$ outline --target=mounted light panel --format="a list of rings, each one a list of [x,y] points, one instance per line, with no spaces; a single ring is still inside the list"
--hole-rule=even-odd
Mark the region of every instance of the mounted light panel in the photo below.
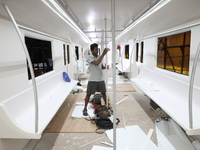
[[[45,4],[56,14],[69,25],[78,33],[89,43],[93,43],[92,42],[83,32],[70,17],[65,12],[55,1],[56,0],[40,0]]]
[[[126,28],[116,37],[116,41],[118,39],[130,30],[139,23],[145,19],[158,10],[164,6],[172,0],[161,0],[157,3],[147,11],[144,13],[138,18],[134,21]]]
[[[45,4],[55,13],[63,20],[69,25],[78,33],[89,43],[93,43],[92,42],[84,33],[78,26],[68,15],[55,0],[40,0]],[[160,0],[160,1],[155,4],[155,5],[150,8],[134,21],[126,28],[116,37],[116,41],[118,39],[133,28],[135,26],[142,21],[161,8],[171,1],[172,0]]]

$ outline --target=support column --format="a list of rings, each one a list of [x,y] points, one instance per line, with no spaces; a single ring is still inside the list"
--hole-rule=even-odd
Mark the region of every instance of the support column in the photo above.
[[[194,79],[197,65],[200,52],[200,42],[199,44],[196,52],[194,61],[191,74],[189,88],[189,98],[188,102],[189,118],[189,126],[192,130],[193,128],[193,112],[192,105],[193,87]]]
[[[107,73],[109,72],[107,70],[108,58],[106,54],[106,66],[105,64],[106,68],[106,72],[105,75],[106,73],[105,79],[106,77],[106,87],[107,91],[106,89],[107,93],[106,95],[107,97],[106,98],[107,102],[106,100],[106,105],[108,108],[108,77]],[[105,22],[105,48],[107,48],[107,18],[104,18]]]
[[[116,150],[116,55],[115,40],[115,0],[112,0],[111,3],[111,13],[112,19],[111,17],[112,21],[111,23],[112,25],[112,54],[113,70],[113,150]]]

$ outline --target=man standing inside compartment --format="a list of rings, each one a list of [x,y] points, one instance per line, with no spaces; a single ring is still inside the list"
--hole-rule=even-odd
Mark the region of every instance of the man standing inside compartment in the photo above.
[[[106,67],[102,65],[102,60],[103,58],[107,53],[109,49],[107,48],[105,48],[102,54],[103,55],[98,55],[98,44],[95,43],[90,45],[91,54],[89,55],[87,60],[89,64],[90,73],[88,82],[85,100],[85,105],[83,110],[83,114],[84,116],[88,116],[87,109],[87,107],[91,94],[95,94],[95,92],[101,92],[103,98],[106,104],[106,91],[105,82],[103,78],[103,74],[102,69],[105,69]]]

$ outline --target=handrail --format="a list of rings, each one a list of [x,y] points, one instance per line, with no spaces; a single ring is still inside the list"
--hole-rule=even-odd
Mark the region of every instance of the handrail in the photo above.
[[[196,68],[197,65],[200,52],[200,43],[199,43],[195,56],[194,62],[193,64],[191,76],[190,80],[189,91],[189,98],[188,102],[189,116],[189,126],[192,130],[193,128],[193,118],[192,107],[192,103],[193,87],[194,80]]]
[[[121,59],[121,66],[123,72],[123,61],[124,55],[123,57],[125,46],[123,46],[122,51],[120,48],[121,55],[120,53]]]
[[[131,64],[133,57],[132,59],[133,55],[134,49],[139,36],[139,34],[138,34],[135,41],[133,42],[133,46],[130,59],[130,76],[132,79],[132,62]]]
[[[111,0],[111,16],[112,32],[112,54],[113,70],[113,150],[116,150],[117,149],[116,138],[116,66],[115,68],[116,64],[116,44],[115,46],[116,42],[115,29],[115,7],[116,3],[115,5],[115,0]]]
[[[64,42],[69,43],[69,41],[68,40],[57,37],[43,32],[30,28],[17,24],[19,28],[32,32],[38,34],[48,37],[59,40]]]
[[[134,50],[136,43],[136,39],[133,43],[132,51],[131,51],[130,64],[130,78],[132,78],[132,61],[133,57],[132,59]]]
[[[105,73],[106,77],[105,76],[106,79],[106,92],[108,93],[108,81],[107,77],[108,75],[107,74],[108,70],[107,72],[108,58],[106,54],[106,63],[105,68],[106,66],[105,70],[106,68],[106,75]],[[105,48],[107,48],[107,18],[104,18],[105,22],[105,36],[104,34],[105,38]],[[108,95],[107,93],[106,96],[106,105],[108,108]]]
[[[73,43],[68,35],[68,38],[71,44],[72,44],[73,50],[75,55],[75,59],[77,64],[76,70],[77,69],[77,80],[79,80],[79,76],[78,77],[79,69],[78,69],[78,57],[76,53],[75,45]],[[79,54],[78,55],[79,55]]]
[[[2,3],[2,4],[4,7],[10,18],[11,19],[14,26],[20,39],[22,45],[27,59],[29,68],[31,74],[33,89],[34,94],[35,108],[35,133],[39,132],[38,131],[38,98],[36,84],[33,68],[32,64],[27,48],[22,36],[22,35],[16,22],[9,9],[6,4]]]

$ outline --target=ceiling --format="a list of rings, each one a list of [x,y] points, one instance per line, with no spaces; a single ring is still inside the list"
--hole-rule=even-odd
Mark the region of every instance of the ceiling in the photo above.
[[[73,42],[82,43],[80,44],[87,42],[74,29],[65,22],[46,5],[40,0],[0,0],[0,2],[6,4],[10,10],[18,24],[61,38],[68,40],[68,36]],[[135,26],[128,32],[116,41],[116,44],[123,42],[127,42],[127,40],[134,39],[138,36],[141,38],[178,26],[180,26],[192,23],[200,22],[200,10],[199,8],[200,4],[200,0],[171,0],[170,2],[144,20],[139,23]],[[54,0],[60,5],[62,5],[63,9],[71,15],[78,25],[86,36],[91,39],[92,42],[101,43],[109,43],[112,39],[111,29],[112,30],[111,0]],[[115,7],[115,36],[119,35],[129,24],[151,6],[158,1],[154,0],[113,0]],[[10,20],[3,6],[4,5],[0,5],[0,18],[2,18]],[[106,36],[106,40],[102,38]]]

